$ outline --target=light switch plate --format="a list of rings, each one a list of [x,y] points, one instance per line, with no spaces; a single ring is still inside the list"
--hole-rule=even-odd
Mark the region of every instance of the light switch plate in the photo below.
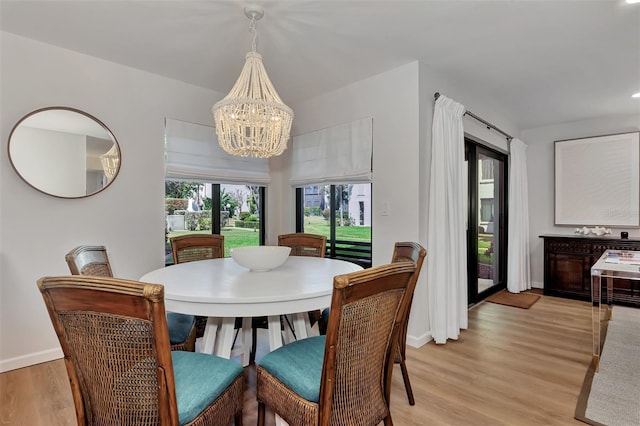
[[[389,202],[386,201],[382,203],[381,215],[384,216],[388,216],[390,213],[390,209]]]

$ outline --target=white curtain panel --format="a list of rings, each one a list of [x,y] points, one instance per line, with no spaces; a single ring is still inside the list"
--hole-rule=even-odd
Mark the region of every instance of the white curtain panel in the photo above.
[[[466,206],[466,172],[463,123],[462,119],[465,112],[464,106],[442,95],[435,102],[432,132],[432,151],[430,183],[427,252],[427,278],[429,317],[432,335],[436,343],[443,344],[449,339],[458,339],[460,329],[468,328],[467,287],[466,222],[467,215]]]
[[[372,182],[372,170],[373,118],[366,118],[358,120],[330,127],[294,137],[292,147],[292,170],[290,182],[293,187],[302,187],[307,185],[359,183]]]
[[[266,185],[270,183],[271,179],[268,159],[234,156],[227,153],[219,146],[214,127],[167,118],[165,122],[165,175],[166,179],[217,183],[240,184],[253,184]]]
[[[527,163],[526,155],[527,145],[519,139],[513,139],[510,143],[509,188],[509,203],[508,210],[509,214],[508,235],[507,287],[508,291],[512,293],[518,293],[525,290],[531,289],[530,265],[529,230]]]

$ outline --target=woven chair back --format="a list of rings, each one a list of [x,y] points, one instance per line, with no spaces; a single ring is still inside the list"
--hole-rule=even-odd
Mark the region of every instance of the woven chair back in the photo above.
[[[320,394],[320,411],[319,416],[321,425],[336,424],[364,425],[377,424],[389,415],[388,400],[385,391],[386,381],[390,376],[389,359],[391,348],[395,350],[397,331],[395,324],[397,316],[408,302],[405,297],[407,289],[415,272],[415,263],[400,262],[335,277],[331,308],[331,314],[328,325]]]
[[[82,245],[75,248],[65,255],[65,259],[72,275],[77,275],[108,277],[113,277],[112,271],[105,247],[101,246]]]
[[[291,256],[325,257],[327,237],[326,236],[304,233],[294,233],[290,234],[283,234],[278,236],[278,245],[291,247]]]
[[[70,380],[78,422],[82,425],[159,425],[177,424],[178,419],[173,370],[165,315],[163,286],[111,278],[73,276],[40,278],[38,284],[64,353],[66,367]]]
[[[173,255],[174,264],[184,263],[194,261],[220,258],[224,258],[224,236],[220,235],[198,234],[188,234],[171,238],[171,244]]]
[[[395,361],[399,362],[400,359],[405,357],[406,351],[406,342],[410,312],[412,304],[413,295],[427,251],[420,244],[413,242],[396,242],[394,248],[392,259],[392,263],[401,262],[413,262],[416,266],[416,271],[407,290],[410,299],[406,308],[406,312],[402,312],[398,319],[398,325],[399,329],[398,338],[398,352],[395,356]]]

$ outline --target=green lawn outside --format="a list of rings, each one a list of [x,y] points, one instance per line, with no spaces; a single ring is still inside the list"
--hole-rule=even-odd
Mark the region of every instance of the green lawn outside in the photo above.
[[[478,262],[480,263],[492,265],[493,263],[493,259],[492,254],[486,254],[486,252],[489,248],[493,239],[493,234],[480,234],[478,237]]]
[[[259,232],[250,229],[230,227],[223,227],[221,233],[225,238],[225,257],[230,257],[230,248],[245,246],[255,246],[259,245]],[[343,226],[336,228],[336,239],[341,240],[371,242],[371,227],[357,226]],[[330,229],[329,224],[324,218],[315,216],[305,217],[304,232],[329,236]],[[188,231],[171,231],[168,235],[169,238],[180,235],[191,234],[210,234],[211,230],[197,231]]]
[[[221,233],[225,238],[225,257],[230,257],[230,248],[245,246],[255,246],[259,245],[259,232],[250,229],[225,227],[223,228]],[[203,231],[173,231],[168,234],[169,238],[180,235],[191,234],[211,234],[211,230],[207,230]]]
[[[336,229],[336,239],[341,240],[371,242],[371,226],[338,226]],[[329,236],[330,232],[329,222],[322,217],[318,216],[306,216],[304,219],[304,232],[321,235]]]

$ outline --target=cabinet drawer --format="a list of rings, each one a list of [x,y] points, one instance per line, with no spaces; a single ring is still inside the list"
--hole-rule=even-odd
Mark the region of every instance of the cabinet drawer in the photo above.
[[[600,243],[593,243],[593,252],[596,261],[606,250],[640,250],[640,247],[636,244],[620,241],[622,242],[604,244]]]
[[[593,244],[589,243],[581,243],[569,241],[553,240],[545,243],[545,249],[552,253],[560,254],[561,253],[568,254],[587,255],[591,255],[593,250]]]

